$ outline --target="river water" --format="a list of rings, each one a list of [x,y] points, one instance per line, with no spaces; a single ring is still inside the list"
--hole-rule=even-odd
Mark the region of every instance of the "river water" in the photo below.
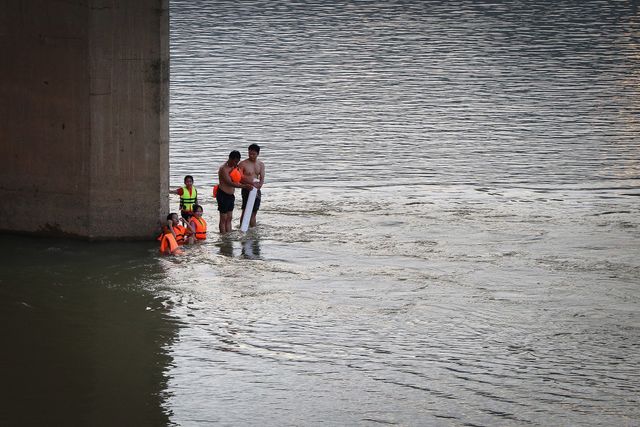
[[[194,175],[210,230],[206,243],[188,248],[182,257],[159,257],[155,244],[95,244],[3,237],[2,301],[4,322],[16,325],[7,336],[17,351],[7,354],[13,388],[9,421],[76,420],[105,425],[469,425],[640,425],[640,15],[636,1],[479,2],[409,1],[267,1],[217,2],[171,1],[171,187],[179,187],[185,174]],[[218,236],[216,204],[210,195],[218,167],[235,148],[245,156],[248,144],[259,143],[267,175],[256,229]],[[37,401],[41,411],[26,410]]]

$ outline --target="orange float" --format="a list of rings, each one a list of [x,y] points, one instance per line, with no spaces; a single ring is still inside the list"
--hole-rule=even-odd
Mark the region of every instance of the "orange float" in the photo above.
[[[238,182],[239,184],[242,177],[242,175],[239,169],[238,168],[234,168],[230,173],[230,177],[233,182],[237,184]]]

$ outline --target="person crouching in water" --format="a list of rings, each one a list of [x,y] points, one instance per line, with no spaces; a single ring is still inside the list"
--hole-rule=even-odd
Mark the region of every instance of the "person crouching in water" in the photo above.
[[[193,231],[188,227],[181,225],[177,213],[170,213],[167,217],[167,222],[162,228],[162,234],[157,238],[160,242],[160,252],[169,255],[178,255],[183,253],[183,251],[179,249],[179,246],[193,242]]]
[[[202,219],[203,210],[202,206],[196,204],[193,207],[193,215],[190,219],[189,224],[194,232],[195,240],[205,240],[207,231],[207,224],[203,217]]]
[[[232,217],[235,201],[235,188],[245,188],[250,190],[254,186],[250,184],[242,184],[239,179],[236,181],[232,180],[230,173],[236,168],[241,157],[239,151],[234,150],[230,152],[228,160],[219,168],[218,173],[219,180],[218,189],[216,194],[216,198],[220,215],[219,224],[219,229],[220,233],[226,233],[232,231]]]

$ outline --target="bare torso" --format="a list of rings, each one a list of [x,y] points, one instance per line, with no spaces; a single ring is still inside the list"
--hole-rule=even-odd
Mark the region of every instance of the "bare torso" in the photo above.
[[[235,188],[233,185],[230,177],[230,173],[233,169],[233,167],[229,166],[227,162],[221,165],[218,171],[219,185],[218,189],[230,195],[234,194],[236,186]]]
[[[264,163],[258,160],[253,161],[250,159],[246,159],[241,161],[238,166],[242,172],[242,182],[248,184],[254,184],[254,180],[260,180],[257,189],[261,187],[264,181]]]

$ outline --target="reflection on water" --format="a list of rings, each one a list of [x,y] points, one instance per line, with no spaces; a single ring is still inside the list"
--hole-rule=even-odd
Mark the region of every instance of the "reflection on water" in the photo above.
[[[1,361],[3,396],[2,425],[167,425],[169,413],[161,406],[166,396],[166,371],[172,360],[166,351],[177,335],[177,325],[170,320],[162,298],[153,291],[153,284],[162,281],[163,275],[153,251],[145,244],[88,243],[3,236],[0,240],[0,251],[3,255],[0,265],[0,320],[3,325]]]
[[[252,229],[245,235],[239,232],[233,232],[227,235],[219,236],[219,238],[213,237],[215,243],[214,244],[218,249],[218,253],[223,256],[231,258],[236,257],[240,257],[246,259],[257,260],[261,259],[260,248],[260,238],[259,234],[256,230]]]
[[[219,248],[219,254],[228,257],[233,257],[234,255],[234,242],[232,239],[228,238],[222,237],[218,243],[216,244]]]
[[[242,256],[249,259],[260,259],[260,243],[259,238],[255,237],[249,237],[242,241]]]

